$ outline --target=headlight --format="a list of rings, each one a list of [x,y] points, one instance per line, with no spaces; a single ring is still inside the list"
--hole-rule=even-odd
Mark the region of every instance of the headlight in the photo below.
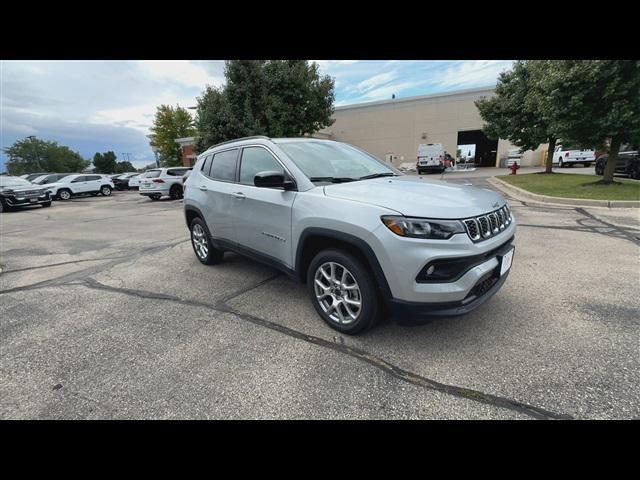
[[[406,237],[430,239],[441,239],[445,240],[458,233],[465,233],[464,227],[460,221],[454,220],[437,220],[396,216],[382,216],[381,220],[391,231],[400,236]]]

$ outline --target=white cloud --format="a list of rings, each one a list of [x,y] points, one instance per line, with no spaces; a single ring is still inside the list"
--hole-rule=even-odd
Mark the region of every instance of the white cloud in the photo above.
[[[187,87],[196,87],[203,90],[206,85],[219,86],[223,83],[224,78],[220,76],[212,76],[202,64],[197,64],[192,61],[138,61],[140,69],[150,77],[157,80],[177,83]]]
[[[361,91],[367,91],[388,83],[393,80],[397,77],[397,71],[390,71],[379,74],[369,78],[357,84],[356,90]]]
[[[469,61],[457,62],[444,70],[437,73],[434,83],[442,87],[470,88],[477,86],[495,86],[499,73],[510,68],[513,62],[509,61],[479,60]]]

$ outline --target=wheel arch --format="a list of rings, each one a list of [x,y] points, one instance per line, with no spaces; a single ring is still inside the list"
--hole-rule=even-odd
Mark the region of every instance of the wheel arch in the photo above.
[[[375,253],[367,242],[353,235],[339,231],[316,227],[309,227],[302,231],[297,245],[295,261],[295,270],[301,283],[306,283],[307,270],[314,256],[319,252],[328,248],[336,248],[345,250],[360,259],[372,275],[379,289],[388,300],[392,297],[389,285]]]
[[[204,216],[200,209],[192,205],[185,205],[185,219],[187,227],[190,228],[191,222],[196,218],[201,218],[205,222]]]

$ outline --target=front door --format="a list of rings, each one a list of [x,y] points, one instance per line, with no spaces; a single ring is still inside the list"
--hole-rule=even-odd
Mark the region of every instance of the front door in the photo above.
[[[237,240],[240,245],[272,258],[292,268],[293,266],[291,244],[291,210],[296,195],[296,191],[286,191],[281,188],[261,188],[254,186],[254,178],[257,173],[267,171],[276,171],[284,173],[284,169],[268,149],[258,146],[244,147],[241,155],[239,181],[234,191],[234,216],[236,227]]]

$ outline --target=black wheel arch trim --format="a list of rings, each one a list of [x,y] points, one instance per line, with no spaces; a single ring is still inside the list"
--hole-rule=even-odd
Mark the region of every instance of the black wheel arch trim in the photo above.
[[[302,268],[302,262],[305,243],[309,237],[313,236],[326,237],[347,243],[358,249],[366,258],[370,267],[374,274],[377,285],[383,294],[386,300],[390,300],[392,296],[388,282],[381,266],[374,251],[368,243],[359,237],[339,231],[318,227],[308,227],[301,232],[298,242],[295,259],[295,270],[301,281],[304,281],[305,273]]]
[[[188,213],[189,211],[196,213],[200,218],[204,220],[205,219],[204,215],[201,210],[197,207],[192,205],[185,205],[184,209],[185,219],[186,225],[187,223],[187,228],[190,228],[190,224],[188,218],[189,218]]]

